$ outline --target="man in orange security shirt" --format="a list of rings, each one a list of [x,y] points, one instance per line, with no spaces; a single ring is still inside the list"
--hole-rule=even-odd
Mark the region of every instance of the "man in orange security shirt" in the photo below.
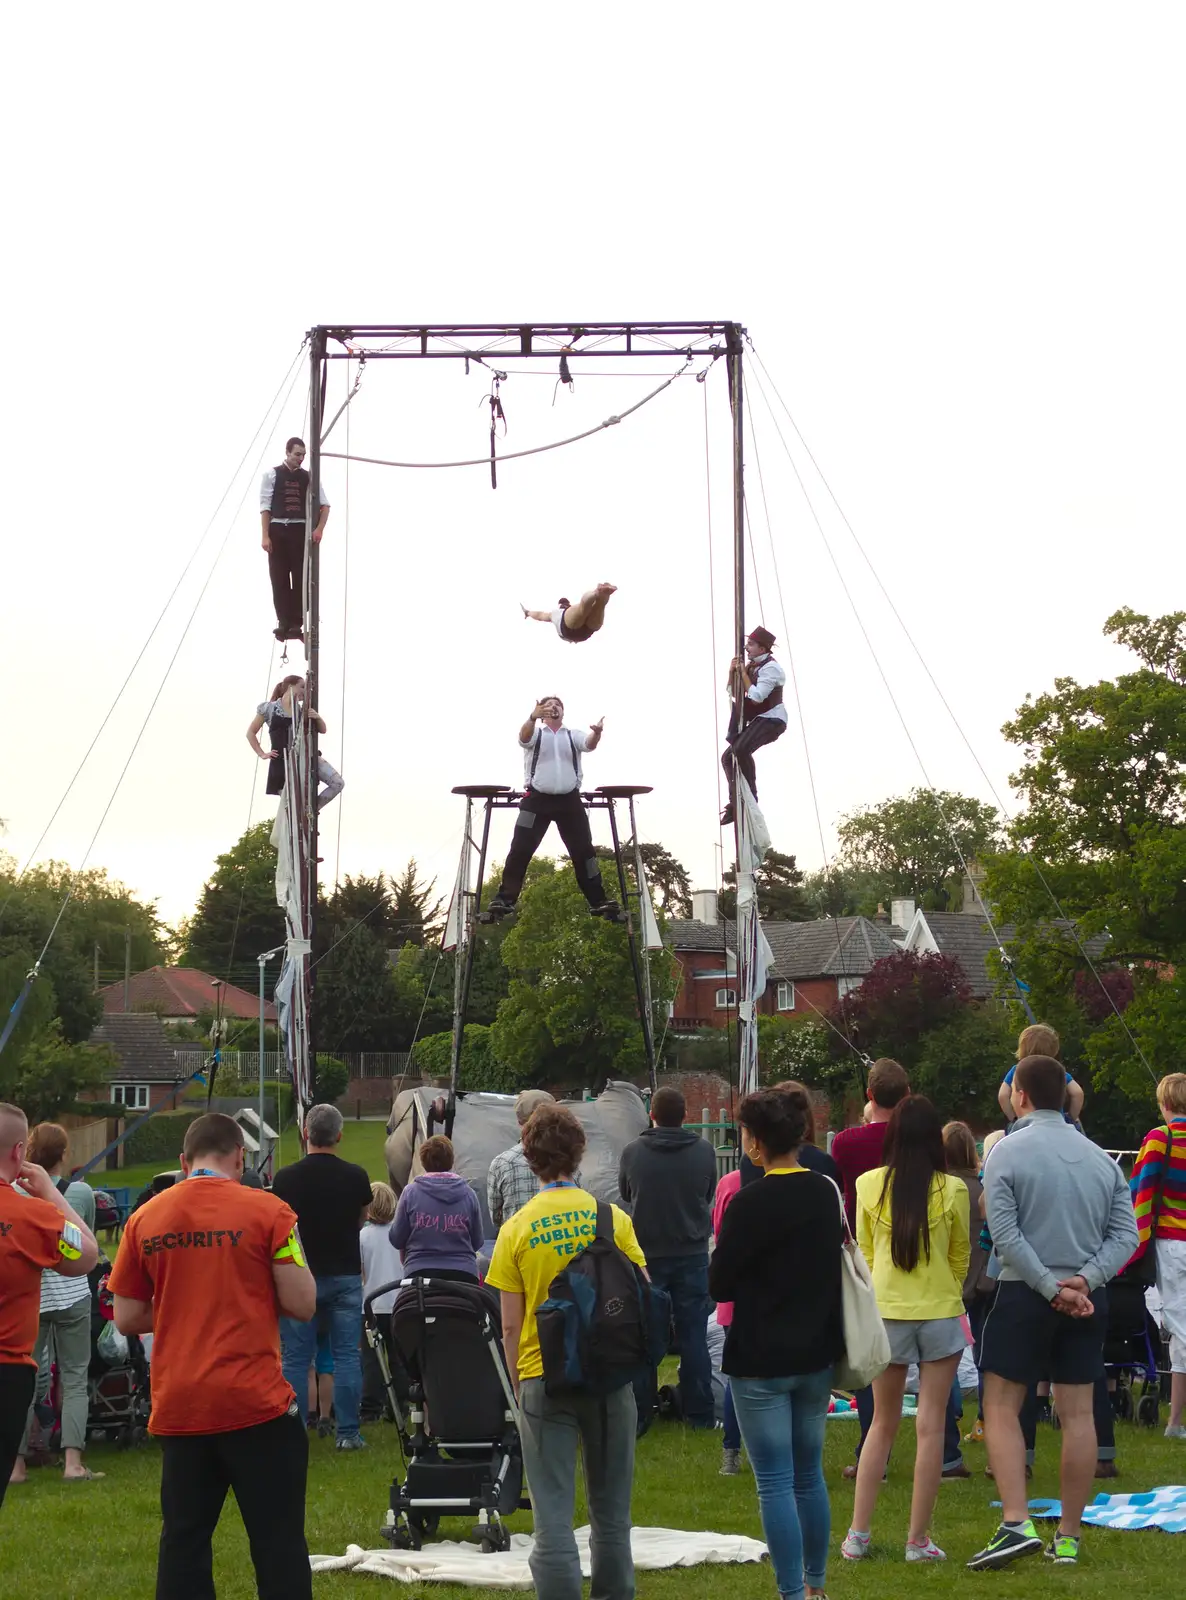
[[[93,1268],[98,1258],[97,1244],[89,1228],[67,1204],[44,1169],[25,1160],[28,1126],[24,1111],[0,1101],[0,1505],[18,1453],[36,1382],[37,1364],[32,1355],[38,1332],[43,1269],[53,1268],[65,1276],[83,1276]]]
[[[281,1370],[279,1315],[308,1321],[316,1309],[316,1285],[304,1262],[294,1212],[274,1194],[242,1187],[243,1133],[232,1118],[216,1113],[200,1117],[187,1130],[180,1162],[186,1179],[155,1197],[129,1218],[110,1283],[117,1327],[126,1334],[154,1333],[150,1429],[162,1446],[161,1502],[163,1522],[158,1563],[157,1600],[213,1600],[212,1539],[229,1488],[233,1489],[250,1541],[260,1600],[311,1600],[311,1576],[304,1533],[307,1441],[302,1412]]]

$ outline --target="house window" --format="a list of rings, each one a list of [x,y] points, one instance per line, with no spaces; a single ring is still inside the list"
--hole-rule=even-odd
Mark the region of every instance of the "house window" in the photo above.
[[[110,1097],[114,1103],[121,1104],[132,1110],[147,1110],[149,1106],[149,1086],[145,1084],[113,1084]]]
[[[793,982],[783,981],[778,984],[777,999],[777,1008],[779,1012],[793,1011],[796,1005],[795,990]]]
[[[837,980],[837,988],[838,998],[843,998],[860,987],[862,980],[862,976],[840,976]]]
[[[735,1007],[737,1002],[736,991],[726,988],[718,988],[715,993],[715,1008],[724,1009]]]

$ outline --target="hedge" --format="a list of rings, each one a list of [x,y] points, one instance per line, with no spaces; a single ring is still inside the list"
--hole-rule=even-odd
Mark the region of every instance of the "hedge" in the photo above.
[[[176,1164],[187,1129],[203,1113],[175,1112],[160,1112],[151,1117],[147,1122],[133,1132],[124,1145],[125,1163],[129,1165],[168,1160]]]

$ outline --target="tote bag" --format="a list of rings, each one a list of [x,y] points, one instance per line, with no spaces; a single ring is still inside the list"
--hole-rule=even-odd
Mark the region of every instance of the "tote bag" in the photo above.
[[[850,1390],[864,1389],[889,1366],[891,1353],[888,1335],[878,1308],[870,1270],[852,1235],[842,1197],[837,1187],[844,1232],[841,1248],[841,1293],[845,1348],[845,1357],[835,1364],[834,1381],[837,1387]]]

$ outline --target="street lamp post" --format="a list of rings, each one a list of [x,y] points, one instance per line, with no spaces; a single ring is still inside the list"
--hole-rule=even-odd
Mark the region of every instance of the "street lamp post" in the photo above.
[[[257,1172],[262,1172],[264,1157],[264,1109],[265,1001],[265,970],[267,962],[273,958],[284,953],[286,946],[281,945],[260,954],[257,958],[259,970],[259,1043],[258,1080],[259,1086]],[[279,1102],[276,1113],[279,1121]]]

